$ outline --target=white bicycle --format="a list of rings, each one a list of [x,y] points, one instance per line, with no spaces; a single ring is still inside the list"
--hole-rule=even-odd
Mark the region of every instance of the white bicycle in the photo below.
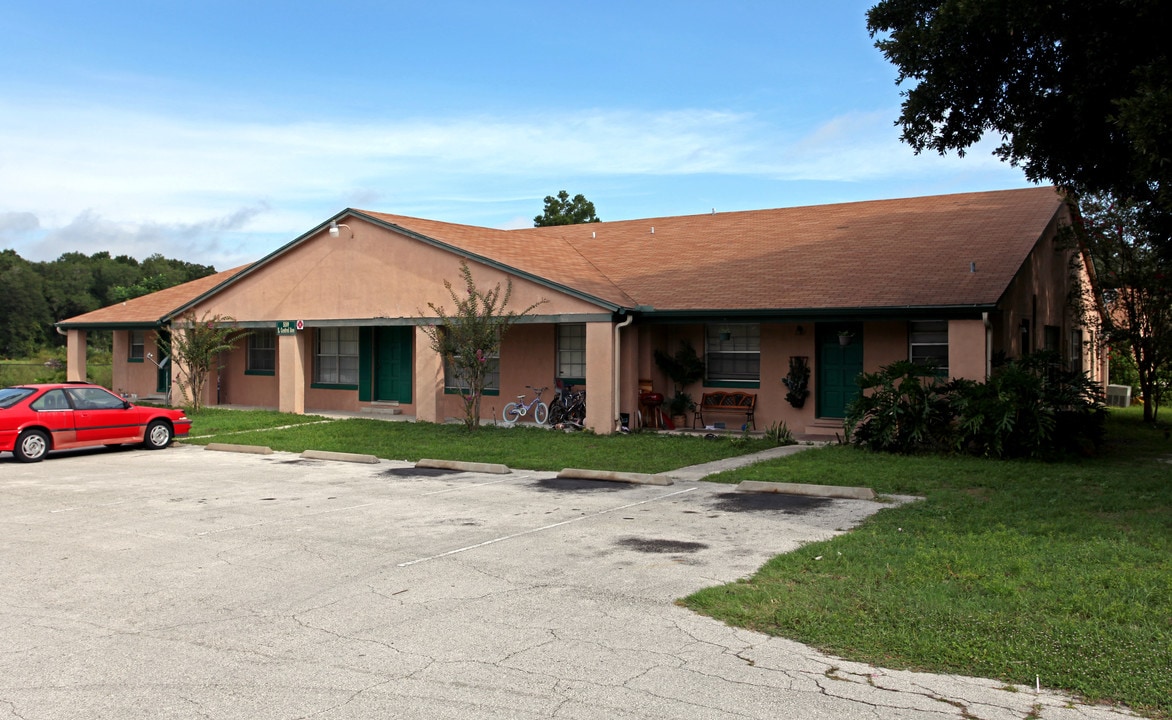
[[[508,403],[503,410],[502,417],[506,423],[513,424],[531,413],[535,422],[540,425],[545,425],[549,417],[549,409],[547,404],[541,400],[541,395],[548,387],[537,388],[532,386],[526,386],[534,391],[535,397],[528,403],[524,402],[526,395],[518,395],[516,401]]]

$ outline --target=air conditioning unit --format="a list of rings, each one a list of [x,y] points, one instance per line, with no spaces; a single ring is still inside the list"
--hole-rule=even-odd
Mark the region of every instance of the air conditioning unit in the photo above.
[[[1107,405],[1115,407],[1128,407],[1131,403],[1131,386],[1121,385],[1112,385],[1107,385]]]

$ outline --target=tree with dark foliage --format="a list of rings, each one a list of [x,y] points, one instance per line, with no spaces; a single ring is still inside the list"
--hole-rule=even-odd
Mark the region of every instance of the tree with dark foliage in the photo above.
[[[1108,192],[1141,205],[1150,216],[1145,222],[1162,225],[1172,220],[1172,61],[1168,52],[1172,23],[1172,3],[1164,0],[1021,0],[1012,3],[985,0],[881,0],[867,12],[867,26],[884,56],[898,68],[897,83],[907,86],[899,120],[903,140],[918,152],[927,149],[962,154],[988,133],[1002,138],[995,154],[1021,168],[1031,181],[1052,183],[1078,194]]]
[[[567,225],[601,221],[596,215],[594,204],[586,199],[582,194],[577,194],[571,199],[567,191],[561,190],[556,197],[547,195],[544,201],[545,205],[543,214],[534,218],[534,227],[541,227]]]

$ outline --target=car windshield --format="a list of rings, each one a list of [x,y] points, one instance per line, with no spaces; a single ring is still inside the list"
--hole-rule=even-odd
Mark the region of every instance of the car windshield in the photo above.
[[[36,391],[32,388],[22,387],[9,387],[0,389],[0,409],[11,407],[24,398]]]

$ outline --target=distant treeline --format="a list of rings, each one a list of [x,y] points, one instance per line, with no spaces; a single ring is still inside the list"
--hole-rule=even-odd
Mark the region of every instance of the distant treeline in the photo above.
[[[206,276],[216,272],[213,267],[171,259],[155,254],[142,261],[123,255],[113,257],[107,252],[99,252],[89,256],[79,253],[67,253],[50,262],[29,262],[12,249],[0,250],[0,358],[28,357],[45,348],[63,345],[65,340],[52,326],[55,322],[129,299]]]

